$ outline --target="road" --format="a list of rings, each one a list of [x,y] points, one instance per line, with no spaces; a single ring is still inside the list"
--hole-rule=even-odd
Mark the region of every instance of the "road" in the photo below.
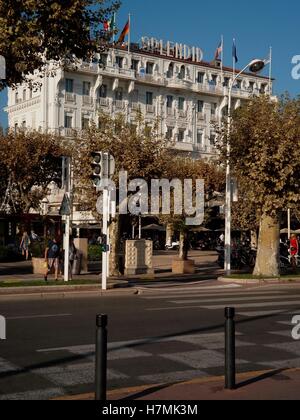
[[[178,381],[223,374],[223,327],[225,306],[235,306],[237,310],[237,366],[239,372],[300,367],[300,342],[292,339],[292,316],[300,313],[300,286],[293,285],[265,287],[246,289],[232,285],[220,286],[216,281],[205,287],[197,283],[189,285],[159,287],[155,286],[144,287],[139,295],[92,298],[82,298],[0,302],[0,314],[7,318],[7,341],[0,341],[0,399],[45,399],[93,391],[95,320],[96,314],[105,313],[109,314],[109,389],[121,388],[139,385]]]

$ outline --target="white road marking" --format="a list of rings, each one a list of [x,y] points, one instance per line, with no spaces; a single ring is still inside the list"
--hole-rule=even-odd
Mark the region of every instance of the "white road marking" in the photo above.
[[[178,297],[187,298],[192,297],[190,298],[194,298],[197,296],[205,298],[209,298],[210,297],[215,298],[216,296],[233,297],[239,296],[244,297],[245,295],[244,293],[242,296],[240,291],[236,292],[231,292],[213,293],[204,293],[206,294],[199,293],[199,294],[194,291],[195,292],[183,292],[173,293],[165,296],[163,294],[151,296],[148,295],[144,297],[145,296],[140,296],[142,299],[147,300],[155,300],[174,299]],[[247,292],[247,296],[251,299],[251,295],[260,296],[268,296],[271,294],[275,296],[276,295],[281,295],[282,298],[284,294],[285,293],[279,292]]]
[[[258,296],[248,297],[250,296],[244,297],[231,297],[217,298],[205,299],[183,300],[176,300],[171,301],[171,303],[180,305],[181,304],[185,304],[189,303],[193,304],[200,303],[209,303],[226,302],[228,299],[230,302],[259,301],[269,299],[281,299],[284,297],[282,296],[278,296],[271,295],[267,296]],[[295,298],[300,298],[300,295],[296,295],[292,297]],[[286,295],[285,298],[287,297]]]

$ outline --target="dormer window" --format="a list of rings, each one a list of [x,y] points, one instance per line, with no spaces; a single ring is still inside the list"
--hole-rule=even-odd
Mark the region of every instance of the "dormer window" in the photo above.
[[[146,66],[146,74],[149,75],[153,75],[154,69],[154,65],[155,64],[151,63],[148,62]]]
[[[117,56],[116,58],[116,62],[117,68],[118,66],[121,70],[123,68],[124,60],[124,58],[119,56]]]
[[[199,84],[203,84],[204,82],[204,78],[205,74],[202,72],[198,72],[197,81]]]

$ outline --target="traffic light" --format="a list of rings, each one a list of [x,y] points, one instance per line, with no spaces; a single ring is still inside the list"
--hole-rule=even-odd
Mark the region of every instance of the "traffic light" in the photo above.
[[[91,162],[92,168],[92,179],[93,185],[97,188],[99,185],[101,181],[102,175],[102,152],[93,152],[92,155],[92,164]]]

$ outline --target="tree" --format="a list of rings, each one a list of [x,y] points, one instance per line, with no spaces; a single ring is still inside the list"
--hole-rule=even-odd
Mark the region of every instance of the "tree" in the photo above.
[[[136,120],[132,125],[126,122],[124,116],[120,115],[113,119],[110,115],[100,114],[99,129],[94,125],[81,133],[74,140],[73,160],[74,176],[76,180],[75,201],[81,205],[82,211],[92,211],[97,219],[101,218],[96,211],[96,204],[98,196],[91,180],[91,152],[104,151],[110,152],[114,156],[116,163],[116,174],[114,180],[118,186],[118,174],[120,170],[124,170],[128,172],[128,182],[137,178],[142,178],[149,183],[154,178],[159,178],[163,175],[165,167],[169,159],[169,149],[167,149],[166,141],[158,134],[157,126],[151,127],[146,125],[139,113]],[[111,234],[110,275],[120,275],[120,267],[118,256],[121,252],[121,232],[125,217],[117,215],[110,227]]]
[[[197,180],[204,180],[204,188],[205,198],[210,200],[216,191],[217,192],[224,190],[225,178],[224,171],[214,161],[208,162],[202,159],[197,160],[190,158],[177,157],[177,156],[173,154],[172,158],[168,160],[168,164],[165,171],[165,176],[170,179],[179,179],[183,183],[185,179],[192,179],[194,188]],[[179,258],[186,261],[188,258],[189,242],[189,234],[192,226],[187,226],[185,220],[187,216],[186,214],[180,215],[174,215],[174,208],[172,208],[172,214],[160,217],[161,222],[172,225],[173,229],[180,233],[180,241]]]
[[[257,258],[254,274],[258,276],[279,276],[279,248],[280,226],[280,213],[290,207],[294,207],[300,200],[300,150],[299,146],[300,130],[300,99],[291,99],[287,96],[276,102],[267,97],[254,98],[236,111],[233,117],[231,134],[229,139],[231,147],[230,162],[233,173],[247,190],[247,205],[249,209],[253,208],[259,220],[260,228]],[[220,146],[224,161],[226,158],[226,141]],[[227,128],[224,124],[223,138],[226,138]]]
[[[86,59],[103,47],[99,41],[99,25],[121,6],[119,0],[65,0],[61,1],[51,0],[0,0],[0,54],[6,59],[6,80],[0,82],[0,90],[7,86],[12,87],[27,80],[28,76],[36,71],[43,71],[46,62],[53,60],[59,62],[67,60],[68,64],[76,59]]]
[[[5,212],[8,208],[11,213],[19,214],[28,213],[31,209],[38,210],[40,206],[40,201],[47,195],[49,183],[58,179],[61,173],[61,157],[67,153],[67,147],[63,146],[62,141],[54,136],[42,134],[32,131],[21,130],[15,133],[10,132],[6,135],[0,135],[0,156],[1,166],[0,173],[1,177],[0,186],[0,211]]]

